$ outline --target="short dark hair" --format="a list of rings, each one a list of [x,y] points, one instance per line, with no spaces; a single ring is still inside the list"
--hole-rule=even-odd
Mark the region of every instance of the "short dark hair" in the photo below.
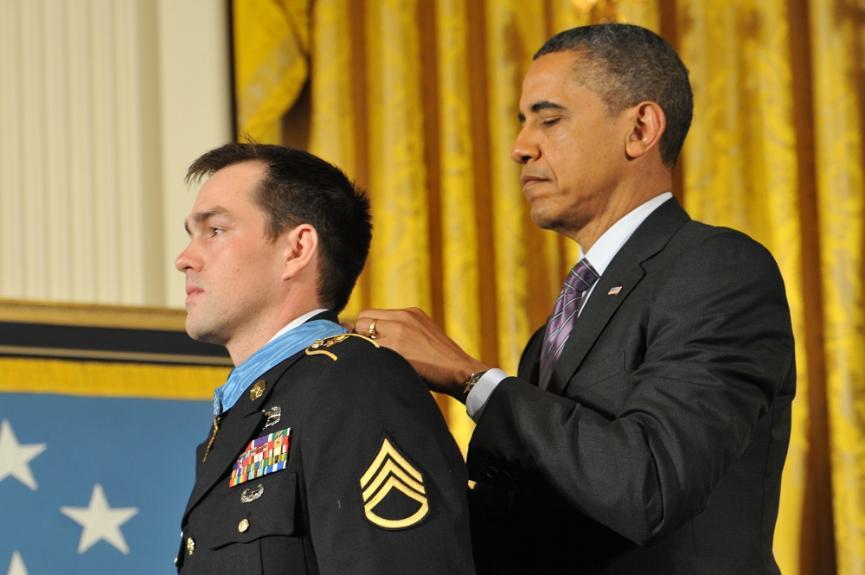
[[[188,182],[199,180],[233,164],[250,161],[259,161],[266,165],[267,171],[256,189],[255,200],[268,217],[267,234],[272,241],[285,231],[304,223],[314,226],[318,234],[320,250],[320,275],[318,293],[322,305],[339,312],[344,308],[368,255],[372,230],[368,199],[360,188],[350,181],[340,169],[316,156],[305,151],[282,146],[251,143],[231,143],[207,152],[194,161],[188,169],[186,178]]]
[[[645,28],[629,24],[607,23],[573,28],[557,34],[549,39],[534,55],[534,60],[550,52],[575,51],[585,59],[578,64],[578,70],[585,75],[580,79],[591,89],[600,95],[610,112],[615,113],[646,100],[655,102],[663,109],[668,124],[660,142],[660,150],[663,163],[671,168],[676,163],[691,122],[693,111],[693,97],[687,69],[673,48],[657,34]]]

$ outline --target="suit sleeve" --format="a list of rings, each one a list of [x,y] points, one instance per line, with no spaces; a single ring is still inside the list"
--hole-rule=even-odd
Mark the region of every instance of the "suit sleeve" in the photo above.
[[[714,487],[749,445],[759,418],[764,417],[780,394],[792,395],[793,344],[784,289],[777,267],[766,250],[745,236],[728,231],[713,235],[682,253],[653,293],[638,295],[646,299],[630,330],[640,330],[642,360],[629,372],[629,393],[616,413],[601,413],[575,400],[547,393],[519,378],[505,379],[493,393],[475,431],[469,451],[469,468],[473,480],[511,488],[526,480],[548,485],[577,510],[637,543],[647,544],[701,512]]]
[[[468,525],[467,497],[467,475],[463,460],[432,397],[419,377],[401,357],[387,350],[372,348],[368,342],[343,344],[347,349],[333,348],[339,358],[321,374],[309,413],[302,442],[304,479],[306,486],[311,536],[321,574],[473,573]]]

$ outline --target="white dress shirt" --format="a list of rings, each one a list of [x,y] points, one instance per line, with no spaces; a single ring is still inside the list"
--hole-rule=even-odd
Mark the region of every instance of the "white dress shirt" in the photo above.
[[[316,308],[299,316],[280,329],[268,342],[272,341],[278,337],[297,327],[316,315],[328,310],[325,308]]]

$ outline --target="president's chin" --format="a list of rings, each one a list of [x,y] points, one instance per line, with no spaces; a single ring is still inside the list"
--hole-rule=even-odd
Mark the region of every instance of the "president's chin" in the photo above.
[[[578,234],[589,222],[589,218],[584,214],[580,213],[575,210],[564,210],[551,205],[548,202],[545,206],[541,202],[531,205],[530,216],[535,225],[542,229],[553,231],[568,237],[575,238]]]
[[[533,207],[530,212],[530,216],[535,225],[542,229],[553,231],[561,231],[565,224],[559,214],[550,213],[550,211],[539,207],[537,210]]]

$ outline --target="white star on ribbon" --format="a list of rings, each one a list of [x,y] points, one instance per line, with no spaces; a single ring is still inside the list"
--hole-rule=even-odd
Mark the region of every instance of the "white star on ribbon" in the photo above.
[[[0,425],[0,482],[10,475],[32,490],[37,490],[37,484],[28,464],[33,459],[42,453],[46,448],[46,444],[19,444],[10,424],[5,418]]]
[[[94,486],[89,504],[86,508],[65,506],[60,508],[60,512],[79,523],[83,528],[78,548],[78,553],[82,554],[99,541],[104,540],[124,554],[128,554],[129,550],[124,537],[120,528],[123,524],[138,513],[138,508],[133,507],[125,508],[111,508],[108,504],[105,494],[101,485],[97,483]]]
[[[18,551],[13,552],[9,567],[6,575],[28,575],[26,567]]]

